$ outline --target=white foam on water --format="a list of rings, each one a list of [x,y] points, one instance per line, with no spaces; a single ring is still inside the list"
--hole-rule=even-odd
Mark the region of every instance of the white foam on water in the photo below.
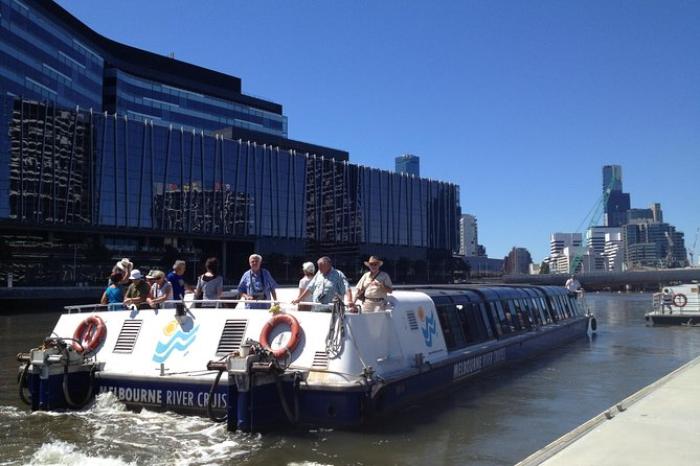
[[[25,417],[29,414],[28,411],[20,409],[16,407],[12,406],[0,406],[0,419],[4,420],[11,419],[17,419]]]
[[[81,452],[75,445],[60,441],[51,442],[43,444],[32,456],[28,464],[29,466],[40,465],[57,465],[68,466],[79,465],[102,466],[111,466],[134,465],[137,463],[128,463],[117,457],[106,457],[94,456]]]
[[[95,403],[87,410],[78,413],[91,428],[93,440],[100,444],[119,445],[145,460],[140,462],[152,462],[183,465],[221,463],[237,457],[247,456],[257,449],[261,443],[260,438],[234,433],[229,433],[224,423],[216,423],[208,419],[195,416],[185,416],[169,412],[157,412],[145,409],[138,412],[128,410],[112,393],[104,393],[97,396]]]
[[[306,461],[302,462],[291,462],[286,465],[288,466],[334,466],[331,464],[321,463],[310,461]]]

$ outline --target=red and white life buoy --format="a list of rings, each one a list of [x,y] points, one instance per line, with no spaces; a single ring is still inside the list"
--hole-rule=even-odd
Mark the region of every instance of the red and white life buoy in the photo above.
[[[261,332],[260,338],[259,338],[261,346],[266,349],[272,351],[273,356],[278,359],[293,351],[299,343],[302,329],[298,321],[292,315],[286,314],[279,314],[274,316],[266,323]],[[269,342],[269,338],[273,329],[280,324],[287,324],[291,330],[291,337],[284,347],[279,348],[275,350],[271,350]]]
[[[105,323],[100,317],[94,315],[84,319],[76,329],[73,336],[74,341],[72,344],[73,349],[77,352],[82,353],[91,353],[101,345],[105,338],[107,329]]]
[[[687,298],[684,294],[678,293],[679,294],[674,294],[673,298],[673,302],[675,306],[680,307],[684,307],[687,303]]]

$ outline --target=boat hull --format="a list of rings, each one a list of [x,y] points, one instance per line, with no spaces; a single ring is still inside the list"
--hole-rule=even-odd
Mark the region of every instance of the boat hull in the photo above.
[[[404,371],[379,381],[342,387],[319,384],[295,383],[289,379],[280,381],[280,386],[270,382],[252,385],[249,390],[238,390],[234,379],[224,376],[218,385],[212,390],[213,377],[192,382],[183,377],[157,376],[147,378],[97,372],[93,380],[95,394],[109,392],[129,407],[172,411],[184,414],[221,417],[227,413],[229,430],[265,431],[289,428],[295,425],[336,428],[353,428],[395,412],[418,400],[462,384],[481,373],[540,354],[573,339],[585,336],[589,318],[581,317],[565,323],[486,344],[475,350],[466,349],[452,352],[446,359],[436,364],[424,364],[408,372]],[[33,409],[62,409],[68,407],[61,397],[62,374],[54,374],[43,380],[39,374],[28,374],[28,384],[33,398],[46,400],[49,392],[53,393],[52,398]],[[70,379],[71,390],[78,391],[87,385],[84,373],[80,378]],[[213,397],[209,413],[207,408],[210,391]]]
[[[683,314],[679,313],[673,314],[656,314],[650,313],[645,316],[646,320],[655,326],[700,326],[700,313],[688,314]]]

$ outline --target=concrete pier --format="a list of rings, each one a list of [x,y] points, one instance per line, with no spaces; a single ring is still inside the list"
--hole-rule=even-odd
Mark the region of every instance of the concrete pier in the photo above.
[[[637,466],[666,464],[675,466],[700,464],[700,446],[697,441],[700,430],[700,404],[697,399],[700,383],[700,356],[629,397],[521,461],[517,466],[547,465],[551,466],[594,465],[633,465]]]

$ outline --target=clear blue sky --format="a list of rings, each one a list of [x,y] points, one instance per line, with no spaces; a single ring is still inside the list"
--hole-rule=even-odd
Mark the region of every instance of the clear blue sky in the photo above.
[[[175,53],[176,58],[242,78],[244,92],[281,103],[289,120],[289,137],[350,151],[352,162],[393,170],[393,157],[409,152],[421,156],[421,175],[460,184],[462,211],[478,216],[480,240],[491,257],[503,257],[513,245],[527,247],[538,262],[548,253],[549,233],[574,231],[601,193],[603,164],[622,164],[624,190],[631,193],[632,207],[647,207],[650,202],[662,202],[665,219],[685,233],[688,248],[700,223],[700,2],[694,1],[367,1],[134,1],[60,0],[62,5],[97,32],[118,41],[161,54]]]

